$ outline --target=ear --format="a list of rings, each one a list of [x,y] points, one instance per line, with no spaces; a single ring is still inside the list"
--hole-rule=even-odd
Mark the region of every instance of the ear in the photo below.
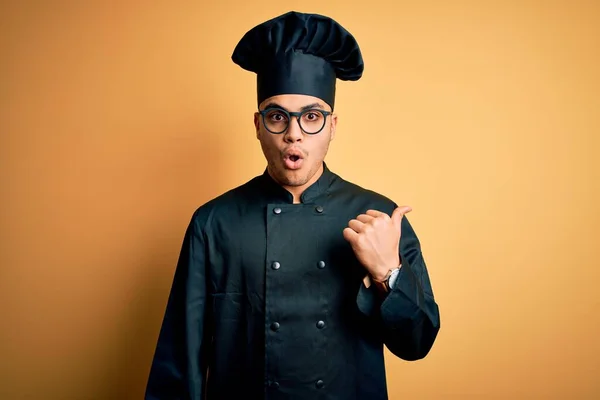
[[[254,113],[254,124],[256,133],[256,137],[259,138],[260,126],[260,117],[259,119],[260,114],[258,113]]]
[[[336,131],[337,126],[338,118],[337,114],[332,114],[331,117],[331,121],[330,130],[331,134],[330,137],[330,141],[332,141],[334,139]]]

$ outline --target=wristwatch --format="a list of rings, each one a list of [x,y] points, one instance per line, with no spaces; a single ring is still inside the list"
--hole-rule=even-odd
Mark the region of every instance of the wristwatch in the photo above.
[[[376,288],[380,290],[380,291],[389,292],[393,286],[398,275],[400,271],[401,265],[394,269],[390,269],[383,280],[379,281],[371,277],[371,279]]]

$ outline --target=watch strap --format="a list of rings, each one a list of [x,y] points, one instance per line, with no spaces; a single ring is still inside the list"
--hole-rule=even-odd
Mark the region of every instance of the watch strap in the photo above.
[[[371,279],[376,288],[384,292],[389,292],[394,284],[400,269],[401,265],[398,268],[390,269],[383,280],[377,280],[371,277]],[[394,279],[391,279],[393,275]]]

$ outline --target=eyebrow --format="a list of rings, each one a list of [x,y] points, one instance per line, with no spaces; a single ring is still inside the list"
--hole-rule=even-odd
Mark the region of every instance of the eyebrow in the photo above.
[[[300,111],[304,111],[310,109],[314,109],[316,108],[324,110],[325,107],[320,103],[316,102],[303,106],[300,110]],[[267,104],[263,109],[276,108],[282,109],[289,112],[286,108],[274,102],[272,102]]]

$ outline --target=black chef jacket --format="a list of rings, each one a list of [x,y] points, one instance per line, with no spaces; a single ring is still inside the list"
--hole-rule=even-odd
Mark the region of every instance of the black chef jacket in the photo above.
[[[418,360],[428,355],[440,328],[440,316],[418,239],[406,217],[402,218],[400,247],[402,267],[391,291],[383,298],[372,285],[369,289],[362,283],[367,271],[358,261],[342,233],[350,220],[372,208],[391,215],[397,205],[385,197],[344,180],[324,166],[323,175],[301,195],[301,204],[293,204],[292,195],[273,180],[267,172],[199,207],[194,214],[185,235],[146,388],[146,399],[305,399],[368,400],[387,399],[383,345],[402,360]]]

